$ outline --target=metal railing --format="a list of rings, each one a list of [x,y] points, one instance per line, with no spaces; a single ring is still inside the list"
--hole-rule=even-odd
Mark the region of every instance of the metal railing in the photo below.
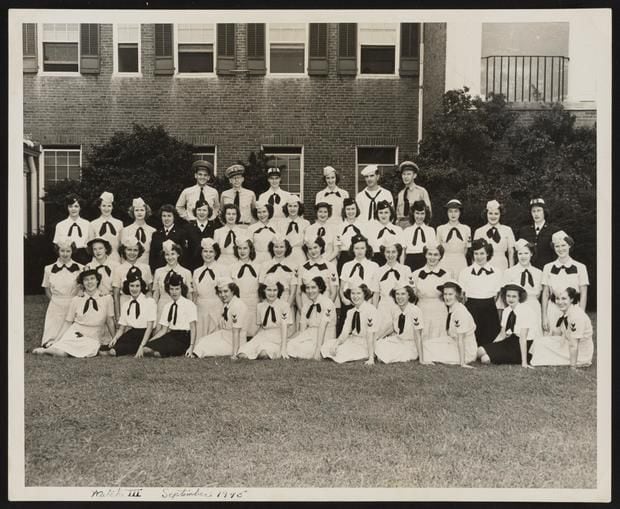
[[[561,56],[529,55],[525,56],[505,55],[490,55],[482,58],[482,77],[483,93],[487,96],[491,94],[503,94],[507,102],[562,102],[567,96],[567,75],[569,58]]]

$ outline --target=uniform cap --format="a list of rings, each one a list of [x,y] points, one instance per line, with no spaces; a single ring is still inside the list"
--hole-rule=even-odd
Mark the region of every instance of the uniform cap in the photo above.
[[[200,169],[205,169],[211,174],[213,174],[214,170],[213,164],[208,161],[201,160],[197,160],[192,163],[192,169],[196,172]]]
[[[373,175],[377,173],[378,173],[378,166],[373,164],[371,164],[362,169],[361,174],[364,177]]]
[[[331,174],[336,174],[336,169],[331,166],[327,166],[323,168],[323,176],[326,177],[330,175]]]
[[[132,201],[132,205],[134,208],[142,206],[143,207],[147,206],[146,205],[146,204],[142,198],[140,197],[136,198],[135,197]]]
[[[227,178],[231,178],[238,175],[244,175],[245,169],[243,165],[239,164],[234,164],[226,169],[225,171],[225,175]]]
[[[113,203],[114,201],[114,196],[112,193],[105,191],[101,193],[100,198],[103,201],[101,202]]]
[[[499,210],[500,208],[500,203],[496,200],[490,200],[492,201],[488,201],[486,205],[486,209],[489,211],[495,210]]]

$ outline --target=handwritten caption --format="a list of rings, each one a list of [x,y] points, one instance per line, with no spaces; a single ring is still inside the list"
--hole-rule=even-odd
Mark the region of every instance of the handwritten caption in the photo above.
[[[231,490],[219,489],[197,488],[166,488],[156,489],[134,488],[122,488],[112,488],[92,489],[90,499],[97,498],[127,498],[131,499],[142,498],[160,498],[169,500],[187,498],[219,499],[220,500],[239,500],[245,497],[247,490]]]

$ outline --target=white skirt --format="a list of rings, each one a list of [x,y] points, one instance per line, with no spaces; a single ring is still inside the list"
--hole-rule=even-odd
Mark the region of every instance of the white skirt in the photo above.
[[[541,304],[539,300],[533,295],[528,294],[527,299],[525,303],[532,311],[533,316],[535,320],[535,324],[532,336],[533,338],[537,338],[543,335],[542,328],[542,321]]]
[[[384,297],[382,296],[379,302],[377,307],[379,320],[379,324],[377,338],[381,338],[386,336],[392,332],[393,328],[391,310],[395,304],[391,298],[392,297]]]
[[[223,309],[223,304],[219,298],[215,297],[216,298],[198,298],[196,302],[197,312],[196,337],[200,338],[216,331],[218,327],[220,318],[222,317]]]
[[[447,312],[445,304],[438,298],[421,298],[417,304],[423,317],[424,323],[423,337],[431,339],[446,335],[445,324],[447,317]]]
[[[258,332],[257,317],[257,305],[259,301],[258,296],[254,297],[246,296],[240,296],[241,300],[246,304],[247,308],[247,320],[245,329],[248,337],[252,337]]]
[[[269,329],[260,329],[252,339],[241,346],[238,353],[240,354],[244,354],[247,358],[252,360],[257,359],[260,352],[264,351],[271,360],[279,357],[281,349],[281,332],[280,328],[271,328]]]
[[[54,343],[52,347],[62,351],[73,357],[84,358],[96,356],[100,346],[99,337],[101,334],[101,327],[87,326],[73,323],[58,342]],[[81,336],[77,336],[78,332]]]
[[[447,364],[460,364],[458,345],[456,340],[449,336],[445,335],[428,339],[422,342],[423,353],[425,361],[429,361]],[[477,345],[475,335],[473,332],[466,335],[464,344],[465,348],[465,362],[468,363],[475,361],[477,357]]]
[[[196,356],[200,358],[222,356],[231,356],[233,353],[233,337],[232,330],[228,329],[220,329],[211,334],[202,337],[197,340],[193,351]],[[243,329],[240,334],[240,350],[246,341],[246,338]]]
[[[398,362],[406,362],[414,360],[418,358],[418,354],[416,344],[414,340],[401,339],[398,335],[392,335],[377,341],[375,348],[375,354],[378,360],[386,364]]]
[[[67,313],[71,303],[72,297],[68,297],[52,296],[46,312],[44,330],[41,343],[42,345],[51,339],[55,339],[64,324]]]
[[[332,355],[332,350],[337,343],[337,339],[326,339],[321,349],[321,353],[324,358],[330,358],[337,363],[343,363],[353,361],[364,360],[368,360],[368,349],[365,337],[359,336],[349,336],[341,345],[336,347],[336,352]]]
[[[309,327],[299,333],[295,336],[287,341],[287,351],[288,355],[294,358],[307,359],[313,359],[316,345],[318,331],[319,327]],[[327,328],[325,335],[325,338],[332,338],[336,336],[335,329],[335,325]]]
[[[542,336],[535,339],[530,349],[530,353],[532,354],[531,365],[536,366],[570,366],[569,347],[569,341],[563,336]],[[577,366],[587,366],[591,365],[594,351],[594,347],[592,339],[581,339],[578,344]]]
[[[562,312],[556,304],[549,299],[547,307],[547,315],[549,323],[550,329],[551,331],[556,327],[556,323],[563,314]]]

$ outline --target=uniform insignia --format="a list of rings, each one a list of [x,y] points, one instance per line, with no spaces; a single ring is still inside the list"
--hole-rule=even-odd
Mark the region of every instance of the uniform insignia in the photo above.
[[[373,325],[373,320],[372,318],[368,318],[367,320],[369,328],[370,327]]]
[[[331,279],[332,281],[336,281],[337,279],[337,277],[335,273],[332,273],[331,275]]]
[[[232,321],[233,323],[237,323],[237,318],[238,318],[236,314],[232,314]]]
[[[455,320],[455,326],[458,327],[460,326],[460,322],[459,320]]]
[[[570,328],[572,332],[576,332],[576,323],[572,322],[571,324],[570,322]]]
[[[331,308],[327,308],[325,311],[326,316],[330,316],[331,312]]]
[[[419,325],[419,319],[416,317],[414,317],[413,321],[414,325],[417,325],[415,326]]]
[[[282,319],[285,320],[287,319],[288,314],[287,312],[283,312],[282,315]]]

